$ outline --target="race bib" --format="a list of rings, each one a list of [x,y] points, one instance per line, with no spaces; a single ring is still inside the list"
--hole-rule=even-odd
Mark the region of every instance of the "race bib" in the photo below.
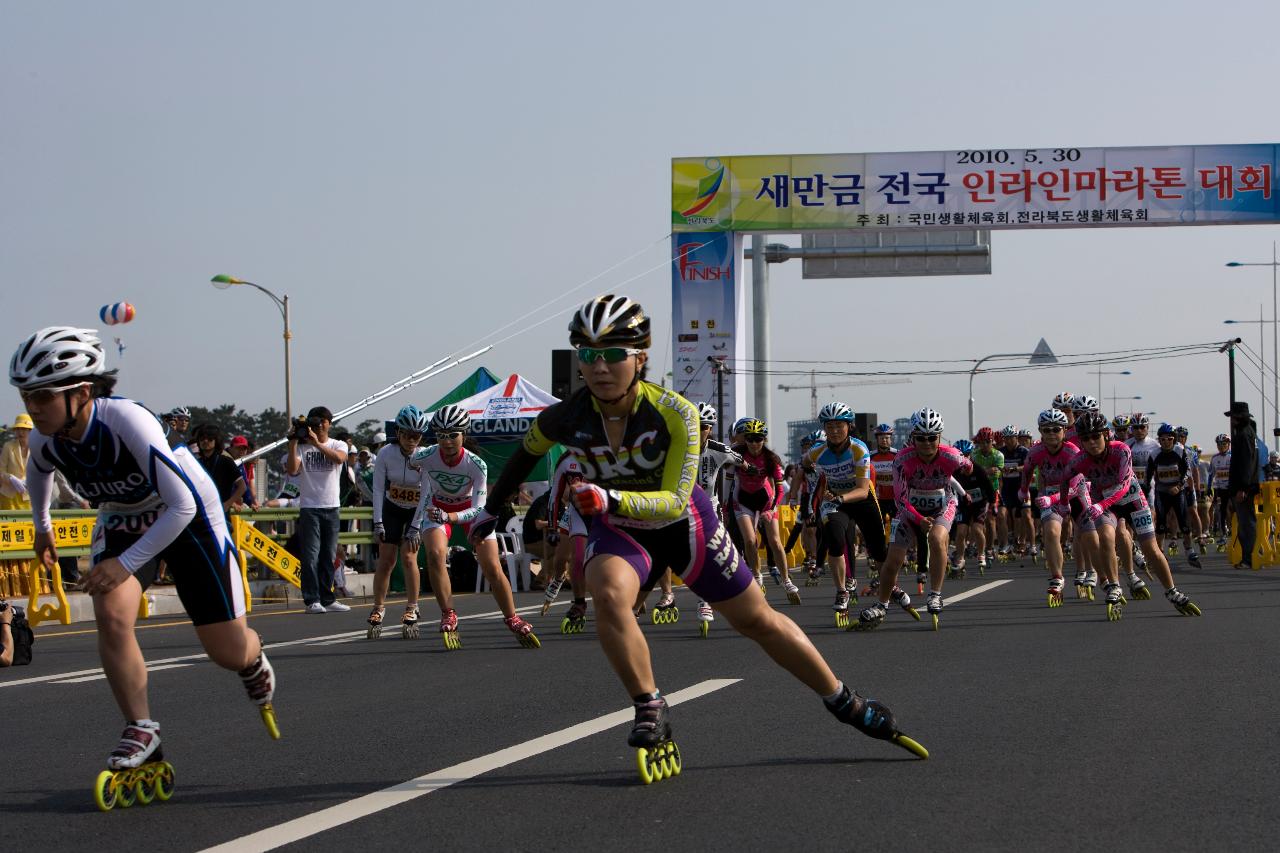
[[[974,488],[966,491],[966,495],[972,503],[980,503],[984,500],[982,491],[978,488]]]
[[[820,511],[820,516],[824,521],[832,514],[838,511],[839,503],[834,501],[825,501],[821,504]]]
[[[125,533],[139,536],[145,533],[157,520],[164,508],[163,504],[133,511],[125,511],[115,510],[99,512],[96,529],[106,533]],[[95,531],[94,544],[96,545],[98,537]]]
[[[909,492],[908,501],[921,515],[932,515],[941,512],[947,502],[946,493],[944,489],[930,490],[913,490]]]
[[[387,490],[387,496],[394,503],[416,506],[420,500],[421,494],[421,489],[417,486],[413,486],[390,484]]]

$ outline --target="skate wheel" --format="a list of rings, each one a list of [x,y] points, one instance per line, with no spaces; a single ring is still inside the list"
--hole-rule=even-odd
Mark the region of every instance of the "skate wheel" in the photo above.
[[[931,615],[932,619],[932,630],[937,631],[939,630],[940,623],[940,619],[939,614],[933,613],[929,615]]]
[[[1092,587],[1086,587],[1085,590],[1086,596],[1089,601],[1095,601],[1095,596],[1094,591]]]
[[[901,747],[923,759],[929,759],[929,752],[925,747],[913,739],[901,733],[895,733],[892,739],[893,743]]]
[[[419,629],[416,623],[412,625],[404,625],[402,628],[402,639],[417,639],[420,635]]]
[[[921,621],[921,617],[919,612],[915,607],[908,606],[903,609],[917,621]],[[936,615],[935,618],[936,621]]]
[[[442,633],[444,644],[447,650],[456,650],[460,649],[461,645],[460,639],[456,631],[446,631]]]
[[[801,598],[798,592],[788,592],[788,601],[793,605],[801,605]]]
[[[115,783],[116,798],[119,806],[123,808],[131,808],[137,800],[134,782],[135,775],[132,770],[118,771]]]
[[[1048,607],[1053,608],[1060,607],[1062,603],[1062,598],[1060,593],[1049,593],[1048,598]]]
[[[368,627],[367,635],[367,639],[373,640],[379,638],[381,634],[381,625],[372,625]]]
[[[849,625],[849,618],[847,612],[840,612],[835,615],[835,627],[848,629]]]
[[[709,630],[710,622],[704,620],[699,622],[699,634],[701,638],[706,638],[709,634]]]
[[[541,647],[539,639],[533,632],[528,632],[530,633],[519,635],[519,642],[522,647],[532,649],[536,649]]]
[[[152,773],[141,773],[136,779],[133,785],[133,792],[136,798],[137,802],[143,805],[149,805],[154,799],[154,789],[152,781]]]
[[[154,797],[161,802],[167,802],[173,795],[175,788],[175,772],[173,766],[167,761],[161,764],[156,774],[154,782]]]
[[[110,811],[117,803],[117,791],[115,783],[115,774],[111,771],[105,770],[100,772],[96,778],[93,793],[95,803],[99,810],[105,812]]]
[[[272,739],[280,739],[281,735],[277,723],[273,707],[270,703],[268,703],[259,707],[260,714],[269,734]]]
[[[639,773],[641,779],[645,785],[651,784],[655,781],[660,781],[662,777],[662,772],[659,765],[651,762],[651,751],[646,748],[639,748],[637,751],[637,766]]]

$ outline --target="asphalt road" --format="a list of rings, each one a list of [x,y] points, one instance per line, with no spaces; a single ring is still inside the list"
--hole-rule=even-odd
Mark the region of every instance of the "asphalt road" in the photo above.
[[[1280,693],[1272,644],[1280,611],[1280,571],[1237,572],[1214,554],[1198,572],[1174,558],[1180,584],[1206,611],[1201,619],[1181,617],[1162,598],[1130,604],[1121,623],[1107,623],[1101,601],[1045,608],[1043,568],[1004,566],[946,587],[949,596],[981,590],[949,605],[937,634],[897,612],[873,634],[845,633],[832,627],[831,588],[804,589],[806,604],[795,607],[770,583],[769,599],[800,623],[848,684],[891,705],[903,729],[931,749],[928,762],[836,723],[812,694],[719,620],[708,639],[697,638],[692,599],[682,592],[678,624],[646,627],[662,692],[706,691],[672,709],[685,771],[675,779],[642,787],[626,744],[630,706],[591,633],[566,638],[557,632],[565,603],[535,621],[543,649],[521,650],[495,615],[489,595],[461,596],[463,650],[447,653],[430,622],[419,641],[404,641],[391,629],[377,642],[362,637],[367,604],[342,615],[268,611],[250,617],[268,643],[279,680],[276,705],[284,738],[270,741],[235,677],[201,660],[191,627],[178,621],[139,631],[150,666],[152,707],[179,780],[172,802],[99,814],[92,804],[90,786],[120,731],[120,719],[97,664],[94,633],[85,626],[48,626],[38,632],[35,666],[0,671],[0,710],[7,766],[0,779],[0,849],[156,848],[194,851],[229,842],[236,849],[344,850],[427,844],[435,849],[583,850],[777,848],[827,851],[886,845],[922,849],[1271,849],[1267,806],[1280,779],[1273,723]],[[616,712],[594,730],[565,730]],[[541,602],[535,594],[518,596],[520,607]]]

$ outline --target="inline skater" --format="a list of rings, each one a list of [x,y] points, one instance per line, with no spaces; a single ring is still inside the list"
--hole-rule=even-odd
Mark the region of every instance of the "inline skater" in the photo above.
[[[1073,443],[1064,441],[1063,437],[1068,427],[1068,418],[1061,409],[1051,408],[1041,412],[1036,420],[1042,440],[1031,449],[1024,464],[1021,481],[1028,484],[1035,475],[1039,475],[1040,491],[1034,504],[1040,524],[1046,564],[1051,573],[1048,590],[1048,607],[1061,607],[1064,586],[1062,536],[1063,526],[1071,516],[1071,506],[1058,500],[1062,480],[1079,450]],[[1083,578],[1077,578],[1077,588],[1084,587]]]
[[[423,490],[423,469],[417,458],[421,440],[429,425],[429,418],[415,406],[407,405],[400,409],[395,420],[397,441],[382,446],[374,460],[372,485],[373,531],[379,544],[374,581],[374,605],[368,618],[368,638],[376,639],[381,633],[390,578],[398,555],[401,559],[407,599],[402,621],[402,637],[417,638],[419,613],[418,601],[420,582],[417,560],[420,538],[416,531],[412,538],[406,535],[414,520]],[[437,573],[432,571],[432,589],[438,589],[440,582]]]
[[[952,478],[959,489],[954,541],[955,557],[948,578],[963,578],[966,563],[965,552],[968,537],[972,536],[978,553],[985,553],[985,521],[990,507],[996,498],[996,491],[984,469],[974,465],[968,473],[957,472]],[[955,448],[963,457],[970,458],[974,448],[973,443],[965,438],[955,442]],[[980,575],[985,573],[985,563],[979,562]]]
[[[1183,494],[1189,486],[1190,473],[1185,455],[1178,453],[1175,445],[1176,437],[1174,426],[1163,422],[1157,430],[1157,439],[1160,449],[1148,458],[1143,485],[1144,491],[1150,492],[1154,487],[1156,521],[1155,525],[1158,547],[1163,549],[1170,518],[1175,524],[1174,538],[1182,534],[1188,561],[1193,567],[1200,568],[1201,564],[1191,545],[1191,531],[1188,525]]]
[[[548,544],[554,549],[551,563],[554,576],[545,591],[542,615],[546,614],[558,596],[565,578],[569,578],[573,598],[569,609],[561,624],[561,634],[575,634],[584,631],[587,611],[585,578],[583,573],[587,531],[586,523],[573,505],[571,498],[573,485],[584,480],[585,473],[581,462],[570,454],[564,454],[553,473],[553,488],[550,506],[550,516],[556,528],[548,533]]]
[[[898,452],[893,447],[894,429],[889,423],[880,423],[875,427],[874,434],[877,446],[876,450],[871,456],[871,462],[874,473],[874,483],[878,507],[883,516],[886,531],[896,516],[897,509],[893,493],[893,462]],[[863,594],[868,594],[878,586],[879,565],[871,562],[868,569],[869,581]],[[927,548],[921,548],[921,552],[927,552]]]
[[[57,562],[50,510],[55,473],[60,471],[82,499],[98,510],[91,548],[91,568],[81,586],[93,599],[102,667],[125,721],[124,732],[95,783],[94,799],[103,811],[121,802],[167,800],[174,787],[173,767],[162,759],[160,725],[150,716],[146,665],[134,631],[141,596],[154,578],[158,560],[164,560],[200,642],[211,661],[238,674],[273,738],[279,738],[272,703],[276,680],[257,633],[247,628],[245,594],[236,551],[215,486],[185,444],[170,448],[158,418],[134,400],[112,396],[118,373],[108,369],[97,331],[58,325],[38,330],[19,345],[10,362],[10,382],[19,392],[35,427],[30,436],[26,481],[35,531],[33,550],[47,567]]]
[[[750,419],[743,426],[742,443],[734,445],[733,452],[742,457],[745,465],[725,471],[726,489],[729,496],[728,504],[742,537],[744,555],[762,589],[764,588],[763,573],[759,563],[758,527],[763,531],[766,549],[772,562],[769,568],[775,583],[782,583],[791,604],[801,604],[798,589],[790,577],[777,523],[776,508],[781,500],[784,475],[780,458],[767,446],[768,428],[762,420]]]
[[[788,495],[788,504],[795,508],[796,518],[784,547],[784,553],[789,553],[799,540],[805,553],[804,567],[807,572],[806,586],[816,585],[818,580],[817,517],[815,502],[818,473],[812,466],[806,467],[803,459],[819,439],[820,433],[809,433],[800,439],[801,460],[794,467]]]
[[[1023,487],[1022,471],[1029,451],[1019,443],[1017,428],[1013,425],[1006,425],[1001,432],[1004,443],[1003,452],[1003,467],[1000,483],[1000,504],[999,525],[1000,545],[997,554],[1004,559],[1011,559],[1015,551],[1022,553],[1028,540],[1029,512]]]
[[[1217,451],[1209,462],[1209,477],[1213,498],[1211,510],[1212,526],[1217,539],[1217,546],[1219,551],[1225,550],[1227,539],[1230,533],[1233,504],[1229,497],[1228,483],[1231,454],[1231,437],[1224,433],[1217,436],[1215,440]]]
[[[1074,425],[1076,417],[1074,408],[1075,396],[1070,392],[1062,392],[1055,396],[1051,404],[1050,408],[1063,412],[1067,419],[1067,425],[1064,431],[1063,438],[1064,442],[1075,443],[1076,435]]]
[[[819,505],[818,514],[827,555],[837,592],[833,607],[839,627],[846,627],[848,622],[848,606],[856,584],[854,577],[855,530],[861,532],[870,562],[881,565],[888,555],[882,517],[876,497],[871,485],[870,451],[861,440],[851,436],[854,417],[850,407],[837,401],[824,405],[818,416],[827,440],[812,448],[804,459],[818,474],[816,494]]]
[[[1085,505],[1077,526],[1084,528],[1080,542],[1090,553],[1095,566],[1104,579],[1108,617],[1112,621],[1120,620],[1126,600],[1120,591],[1114,536],[1118,518],[1127,520],[1156,577],[1165,588],[1165,597],[1181,614],[1198,616],[1201,612],[1197,605],[1176,588],[1170,567],[1157,544],[1151,512],[1145,494],[1133,473],[1130,448],[1122,442],[1108,440],[1108,422],[1100,413],[1086,413],[1077,420],[1077,432],[1083,447],[1068,469],[1060,487],[1059,501],[1068,502],[1073,495]]]
[[[980,574],[984,574],[988,562],[994,561],[998,532],[996,517],[999,512],[999,498],[1001,491],[1001,478],[1004,467],[1004,454],[995,447],[995,431],[990,427],[981,427],[974,438],[975,448],[970,456],[972,464],[985,470],[997,494],[996,502],[990,507],[986,521],[986,536],[987,550],[978,554]]]
[[[414,519],[405,535],[414,548],[419,537],[425,540],[432,585],[441,613],[440,629],[448,649],[459,648],[456,612],[453,607],[451,584],[445,565],[447,546],[452,524],[470,525],[485,505],[487,466],[479,456],[463,446],[470,423],[469,413],[460,406],[451,404],[440,407],[432,416],[429,425],[438,443],[418,451],[412,460],[423,469],[423,490]],[[540,644],[529,623],[517,614],[510,585],[501,567],[495,532],[491,527],[485,535],[472,538],[477,560],[507,626],[524,648],[539,648]]]
[[[1189,431],[1184,425],[1175,428],[1176,449],[1185,456],[1188,468],[1188,487],[1181,494],[1191,532],[1199,546],[1200,556],[1207,555],[1205,536],[1205,525],[1201,519],[1198,503],[1198,499],[1204,489],[1201,481],[1200,454],[1198,446],[1189,443]]]
[[[484,537],[496,524],[496,512],[557,441],[583,461],[588,480],[575,486],[573,499],[580,512],[591,519],[586,574],[597,612],[597,636],[612,667],[635,704],[635,724],[627,742],[651,758],[656,751],[673,749],[667,705],[655,682],[647,642],[630,611],[640,590],[651,586],[664,568],[674,569],[697,595],[711,604],[735,629],[760,645],[770,656],[821,697],[832,714],[870,736],[891,740],[924,756],[926,751],[897,733],[893,716],[880,702],[863,698],[840,682],[802,631],[751,588],[754,576],[729,541],[705,492],[697,484],[700,438],[697,409],[677,394],[644,380],[651,325],[641,306],[626,297],[609,295],[591,299],[576,312],[569,326],[571,344],[576,348],[586,387],[541,412],[506,466],[471,531],[472,538]]]
[[[957,498],[949,484],[956,473],[967,474],[974,465],[954,448],[940,443],[944,424],[942,415],[927,406],[912,415],[912,446],[899,452],[894,464],[895,499],[898,506],[893,538],[881,575],[878,601],[861,612],[858,623],[850,627],[860,630],[869,630],[878,626],[887,615],[887,605],[891,598],[905,608],[909,608],[909,599],[896,585],[897,574],[905,560],[907,548],[919,530],[927,536],[930,554],[930,587],[926,604],[936,631],[944,605],[941,593],[947,557],[949,533],[956,514]],[[918,619],[915,610],[908,610]]]

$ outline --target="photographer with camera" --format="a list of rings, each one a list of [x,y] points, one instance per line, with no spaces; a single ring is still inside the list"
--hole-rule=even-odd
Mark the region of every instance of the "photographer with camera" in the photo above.
[[[349,454],[347,443],[328,437],[333,415],[325,406],[311,408],[306,418],[295,419],[289,438],[285,472],[298,478],[300,508],[297,530],[300,553],[302,591],[307,613],[343,612],[351,608],[336,600],[332,585],[339,527],[339,481]]]
[[[34,637],[22,609],[0,598],[0,667],[30,664],[32,657],[32,645]]]

